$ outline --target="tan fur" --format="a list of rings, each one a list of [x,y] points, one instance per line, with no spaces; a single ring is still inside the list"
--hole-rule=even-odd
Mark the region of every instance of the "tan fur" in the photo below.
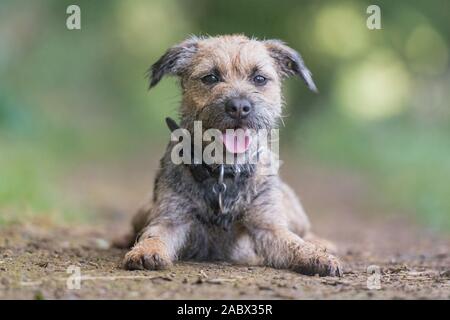
[[[255,40],[251,40],[243,36],[224,36],[215,38],[209,38],[198,43],[198,51],[195,57],[192,61],[192,66],[187,75],[182,81],[184,90],[182,106],[188,107],[188,110],[182,110],[182,112],[192,112],[192,107],[200,110],[210,103],[225,95],[239,95],[244,92],[247,95],[257,95],[258,97],[267,101],[273,106],[277,113],[281,113],[281,92],[280,77],[271,58],[268,53],[265,45],[259,41]],[[214,68],[218,68],[225,81],[215,87],[211,90],[201,85],[198,79],[207,74]],[[256,88],[247,82],[249,76],[256,67],[263,74],[271,79],[267,86],[255,89]]]
[[[229,230],[224,230],[208,220],[215,217],[203,194],[211,191],[194,179],[188,166],[174,165],[169,158],[173,144],[169,144],[158,171],[153,198],[137,215],[133,222],[134,228],[133,236],[127,239],[136,239],[137,243],[125,257],[124,266],[128,269],[159,269],[169,267],[173,261],[180,259],[215,260],[226,260],[241,264],[267,265],[277,268],[287,268],[306,274],[341,276],[342,268],[338,260],[326,250],[331,244],[312,235],[309,221],[299,201],[292,190],[276,175],[263,173],[262,167],[258,165],[255,173],[246,180],[239,195],[232,203],[232,212],[237,215]],[[254,129],[270,129],[276,127],[282,111],[281,81],[288,75],[299,75],[311,90],[316,90],[309,71],[298,53],[278,40],[261,41],[240,35],[202,38],[192,38],[170,49],[151,69],[151,86],[156,85],[165,73],[180,77],[183,96],[181,107],[181,125],[191,131],[194,120],[202,120],[205,129],[212,128],[222,130],[236,126],[225,114],[223,105],[229,98],[244,97],[254,104],[253,120],[245,122],[245,126]],[[200,80],[214,71],[220,73],[221,81],[213,85],[207,85]],[[255,85],[251,77],[255,72],[269,79],[264,86]],[[262,157],[273,157],[269,150],[263,150]],[[227,183],[234,183],[228,179]]]
[[[124,266],[129,269],[162,269],[168,267],[172,264],[170,257],[167,253],[166,246],[160,239],[155,237],[156,238],[148,238],[141,241],[136,244],[126,255],[124,260],[126,265]]]

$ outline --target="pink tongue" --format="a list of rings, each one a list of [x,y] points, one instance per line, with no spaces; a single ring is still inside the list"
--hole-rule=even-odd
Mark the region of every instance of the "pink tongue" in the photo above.
[[[223,134],[223,142],[228,152],[233,153],[242,153],[246,152],[249,148],[251,141],[251,137],[248,133],[243,130],[226,130],[226,133]]]

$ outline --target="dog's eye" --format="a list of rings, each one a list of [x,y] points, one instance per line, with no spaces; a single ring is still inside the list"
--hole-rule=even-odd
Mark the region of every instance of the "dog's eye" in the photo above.
[[[219,78],[215,75],[212,74],[208,75],[207,75],[201,78],[201,80],[204,84],[208,84],[209,85],[214,84],[218,82],[219,82]]]
[[[258,86],[262,86],[266,84],[267,82],[267,78],[264,78],[266,77],[260,75],[256,75],[253,79],[253,82]]]

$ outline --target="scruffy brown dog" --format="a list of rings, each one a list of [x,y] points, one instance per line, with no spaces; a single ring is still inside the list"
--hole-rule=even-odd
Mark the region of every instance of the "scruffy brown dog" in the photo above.
[[[327,243],[312,236],[308,219],[292,190],[275,174],[263,174],[260,164],[228,165],[222,166],[202,164],[174,164],[171,158],[171,152],[176,142],[170,142],[162,159],[155,181],[153,198],[148,205],[140,210],[133,221],[132,249],[126,254],[123,264],[126,269],[161,269],[169,267],[175,260],[224,260],[240,264],[265,265],[277,268],[287,268],[307,275],[342,276],[341,263],[321,245]],[[240,35],[198,38],[193,37],[169,49],[150,69],[150,87],[155,86],[164,75],[175,75],[180,78],[183,97],[180,111],[181,117],[180,126],[192,133],[194,121],[202,121],[203,129],[215,128],[223,132],[227,129],[269,129],[276,128],[281,115],[282,105],[281,82],[286,76],[297,75],[303,79],[311,90],[316,90],[309,71],[298,53],[278,40],[261,41]],[[223,196],[220,205],[215,187],[222,173],[224,187],[221,191]],[[263,150],[267,156],[271,157],[270,150]]]

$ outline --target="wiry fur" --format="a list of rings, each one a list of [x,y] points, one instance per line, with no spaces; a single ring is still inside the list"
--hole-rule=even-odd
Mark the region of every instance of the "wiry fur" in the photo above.
[[[235,188],[233,192],[227,192],[232,220],[228,229],[224,229],[214,218],[217,214],[211,204],[211,186],[216,180],[215,176],[200,182],[195,180],[187,165],[175,165],[169,157],[174,144],[172,141],[168,146],[155,180],[153,199],[138,213],[133,222],[134,232],[130,239],[136,239],[135,246],[125,255],[124,266],[128,269],[158,269],[168,267],[176,260],[192,259],[201,260],[225,260],[240,264],[268,265],[277,268],[288,268],[306,274],[341,275],[342,269],[338,260],[315,241],[304,241],[312,237],[309,221],[293,191],[275,175],[262,174],[260,165],[256,165],[255,171],[235,184],[232,178],[227,178],[225,182],[230,189]],[[259,41],[239,35],[206,38],[191,38],[168,50],[150,69],[150,87],[155,86],[165,74],[180,76],[183,97],[181,107],[181,126],[192,131],[194,120],[202,120],[204,129],[215,128],[222,130],[236,127],[236,120],[230,118],[224,111],[224,103],[228,98],[243,97],[251,102],[256,108],[249,118],[238,124],[253,129],[275,129],[280,118],[282,108],[281,81],[286,76],[299,75],[312,90],[316,90],[309,71],[298,53],[278,40]],[[222,81],[213,86],[206,86],[200,79],[211,72],[218,73]],[[257,87],[249,80],[256,71],[270,80],[265,86]],[[263,150],[263,156],[271,157],[269,150]]]

